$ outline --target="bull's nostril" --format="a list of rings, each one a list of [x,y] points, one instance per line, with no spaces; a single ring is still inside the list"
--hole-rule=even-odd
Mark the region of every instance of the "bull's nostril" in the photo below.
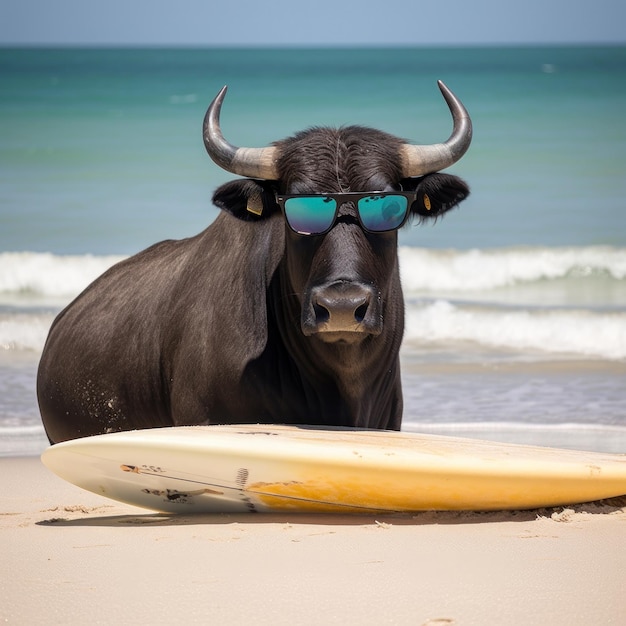
[[[315,315],[316,321],[318,324],[322,324],[328,322],[330,318],[330,314],[328,310],[324,307],[318,304],[314,304],[313,307]]]
[[[355,319],[358,323],[362,323],[365,318],[366,312],[367,314],[368,304],[366,303],[363,304],[356,309],[354,314],[355,318]]]

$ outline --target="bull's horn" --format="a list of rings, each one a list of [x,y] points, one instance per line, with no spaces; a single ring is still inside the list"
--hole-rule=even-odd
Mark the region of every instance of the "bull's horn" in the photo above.
[[[453,130],[451,135],[445,143],[426,145],[417,145],[405,144],[402,148],[402,158],[403,176],[408,177],[414,177],[442,170],[452,165],[462,157],[469,147],[472,137],[472,124],[468,112],[462,103],[446,86],[442,81],[438,81],[438,85],[453,117]]]
[[[225,170],[238,175],[247,177],[274,180],[278,179],[278,173],[276,165],[277,151],[275,147],[258,148],[236,147],[226,141],[221,131],[219,121],[221,106],[228,87],[224,86],[210,105],[206,113],[203,124],[203,137],[206,150],[215,163]]]

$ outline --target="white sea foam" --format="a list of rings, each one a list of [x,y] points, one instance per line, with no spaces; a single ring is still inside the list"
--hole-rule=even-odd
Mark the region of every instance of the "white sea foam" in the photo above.
[[[0,350],[25,351],[42,351],[51,323],[55,317],[52,313],[2,312],[0,316]]]
[[[519,284],[565,278],[582,278],[598,275],[606,276],[615,281],[626,281],[626,249],[604,246],[558,248],[514,248],[479,250],[438,250],[409,247],[400,247],[400,265],[405,292],[464,292],[481,291]],[[66,255],[26,252],[0,252],[0,293],[28,293],[56,297],[73,297],[113,264],[126,257],[120,256]]]
[[[0,252],[0,294],[26,294],[65,298],[74,297],[98,276],[115,263],[126,257],[119,256],[67,255],[56,255],[48,253],[16,252]]]
[[[407,307],[407,322],[406,339],[423,343],[444,342],[474,342],[494,348],[573,354],[582,357],[617,359],[626,359],[626,312],[595,312],[583,310],[552,309],[548,310],[538,309],[519,310],[496,307],[457,306],[443,299],[432,302],[419,303]]]
[[[509,285],[521,292],[528,283],[548,284],[564,278],[576,284],[579,277],[586,281],[609,282],[619,286],[620,295],[626,282],[626,249],[606,247],[586,247],[582,248],[508,249],[497,250],[449,251],[401,248],[401,264],[407,300],[407,340],[423,343],[458,343],[473,342],[489,348],[569,354],[587,358],[626,359],[626,311],[621,300],[605,307],[595,299],[589,302],[568,302],[567,306],[523,301],[521,297],[511,306],[480,305],[478,293]],[[84,255],[68,256],[26,252],[0,254],[0,301],[7,305],[0,315],[0,350],[41,350],[55,312],[110,266],[125,257]],[[28,308],[33,298],[38,308]],[[422,295],[420,299],[410,293]]]
[[[582,278],[597,275],[604,275],[619,281],[626,279],[626,249],[606,246],[589,246],[591,247],[515,248],[459,251],[455,250],[436,250],[408,247],[400,248],[400,267],[404,287],[407,292],[439,291],[448,292],[464,292],[481,291],[525,283],[563,278]]]
[[[41,351],[45,342],[49,328],[57,311],[85,288],[98,276],[124,257],[119,256],[67,255],[57,255],[46,253],[18,252],[0,253],[0,301],[6,305],[0,312],[0,351]]]
[[[568,354],[582,358],[599,358],[617,360],[626,359],[626,313],[620,312],[597,313],[579,310],[513,310],[484,307],[461,307],[442,300],[428,303],[408,304],[406,314],[406,341],[424,344],[473,342],[489,348],[533,352]],[[0,350],[17,350],[40,351],[43,347],[54,314],[7,312],[0,315]]]

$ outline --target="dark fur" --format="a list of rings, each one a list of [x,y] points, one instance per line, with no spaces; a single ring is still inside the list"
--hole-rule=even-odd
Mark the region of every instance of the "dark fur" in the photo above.
[[[343,206],[338,224],[325,236],[303,237],[290,232],[273,200],[273,191],[300,193],[418,189],[419,197],[411,211],[421,219],[442,214],[469,195],[467,185],[456,177],[440,173],[401,181],[399,157],[400,140],[379,131],[357,127],[311,129],[276,144],[280,150],[279,181],[234,180],[218,188],[213,202],[224,211],[209,228],[191,239],[161,242],[117,265],[101,276],[58,316],[51,329],[40,364],[38,379],[39,403],[46,431],[52,442],[112,431],[190,424],[257,422],[336,425],[400,429],[402,400],[398,354],[403,332],[404,312],[398,269],[396,232],[370,236],[359,227],[352,205]],[[366,293],[370,298],[361,333],[337,333],[332,341],[316,332],[319,313],[315,298],[327,289],[348,293]],[[249,198],[262,198],[263,210],[260,216],[247,211]]]

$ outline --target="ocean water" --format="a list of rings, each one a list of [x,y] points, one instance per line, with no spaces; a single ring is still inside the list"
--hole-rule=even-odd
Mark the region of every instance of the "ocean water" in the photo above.
[[[473,196],[435,225],[409,225],[400,234],[400,259],[407,311],[407,328],[402,351],[405,401],[404,429],[626,453],[626,122],[626,47],[548,47],[538,48],[326,49],[0,49],[0,455],[39,453],[46,445],[35,398],[36,366],[49,326],[57,312],[111,264],[160,240],[194,235],[217,216],[210,200],[214,188],[233,177],[215,166],[204,152],[200,130],[206,107],[223,84],[230,85],[222,113],[222,128],[232,143],[260,147],[312,125],[361,124],[378,128],[416,142],[435,143],[448,137],[452,124],[435,82],[441,78],[464,101],[474,121],[474,141],[467,155],[450,170],[468,180]]]

